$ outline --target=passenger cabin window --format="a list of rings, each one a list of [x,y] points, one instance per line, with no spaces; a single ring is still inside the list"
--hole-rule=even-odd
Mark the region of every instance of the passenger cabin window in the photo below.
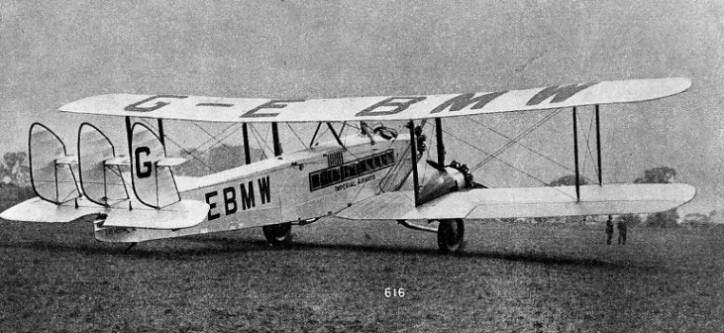
[[[340,183],[360,176],[390,167],[394,164],[394,151],[391,149],[384,152],[342,164],[344,165],[329,167],[325,169],[315,171],[309,174],[310,191],[314,191]]]

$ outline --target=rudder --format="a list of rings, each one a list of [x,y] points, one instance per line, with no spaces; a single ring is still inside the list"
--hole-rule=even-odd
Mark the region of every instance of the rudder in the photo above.
[[[176,185],[170,166],[177,164],[175,159],[167,159],[165,155],[165,149],[159,137],[149,128],[143,124],[139,123],[135,123],[132,128],[131,155],[132,178],[134,191],[139,201],[147,206],[159,209],[180,201],[180,197]]]
[[[72,168],[77,161],[74,156],[67,155],[66,147],[60,138],[46,126],[36,122],[31,125],[29,133],[29,159],[31,184],[36,194],[44,200],[56,204],[60,204],[81,197]]]
[[[112,163],[116,156],[114,147],[110,140],[96,127],[88,123],[82,123],[79,129],[78,136],[78,168],[81,187],[85,196],[91,201],[97,204],[107,207],[129,199],[126,187],[121,172],[121,164]]]

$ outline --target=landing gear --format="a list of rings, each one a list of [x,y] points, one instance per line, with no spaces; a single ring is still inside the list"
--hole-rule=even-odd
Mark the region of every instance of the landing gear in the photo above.
[[[459,252],[462,248],[464,236],[464,223],[462,219],[450,219],[448,220],[440,220],[437,232],[439,249],[440,253],[446,254]]]
[[[280,224],[272,225],[268,225],[262,227],[264,235],[268,242],[272,245],[283,245],[291,243],[291,230],[292,224],[289,222]]]

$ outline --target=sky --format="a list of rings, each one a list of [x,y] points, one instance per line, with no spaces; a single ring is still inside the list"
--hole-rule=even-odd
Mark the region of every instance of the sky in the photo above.
[[[268,98],[318,98],[456,93],[508,90],[593,81],[681,76],[691,78],[693,85],[686,93],[650,102],[602,106],[601,121],[604,183],[631,182],[649,168],[668,165],[678,171],[676,181],[697,186],[698,196],[680,211],[705,213],[723,208],[722,169],[724,135],[723,110],[724,4],[717,1],[529,1],[509,2],[481,1],[408,1],[396,3],[385,1],[113,1],[4,1],[0,1],[0,113],[4,116],[0,126],[0,152],[25,150],[28,129],[33,122],[42,122],[57,132],[69,147],[75,147],[78,126],[89,121],[108,134],[117,146],[123,146],[123,119],[66,114],[56,111],[60,105],[88,96],[110,93],[170,94]],[[476,171],[476,179],[491,186],[536,186],[573,172],[571,114],[564,110],[492,161]],[[446,121],[445,128],[478,148],[449,138],[450,157],[473,166],[507,142],[500,135],[467,119]],[[478,116],[474,120],[513,138],[552,111]],[[206,135],[194,124],[172,123],[166,133],[184,146],[195,146]],[[590,114],[582,109],[580,138],[590,138]],[[302,147],[286,127],[286,151]],[[595,179],[594,161],[584,159],[584,175]],[[224,125],[199,124],[208,132],[221,131]],[[310,129],[296,128],[308,138]]]

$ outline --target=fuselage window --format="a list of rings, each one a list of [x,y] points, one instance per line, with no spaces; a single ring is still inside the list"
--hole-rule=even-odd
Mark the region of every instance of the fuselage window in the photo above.
[[[347,164],[343,166],[344,173],[343,178],[346,179],[352,178],[356,176],[357,175],[356,164]]]
[[[311,182],[311,186],[312,190],[313,190],[317,189],[321,187],[320,179],[320,175],[317,173],[315,173],[310,175]]]
[[[382,153],[347,163],[341,166],[337,166],[313,172],[309,174],[310,180],[310,190],[313,191],[330,186],[334,184],[361,176],[365,174],[374,172],[390,166],[394,164],[394,150],[389,150]]]

